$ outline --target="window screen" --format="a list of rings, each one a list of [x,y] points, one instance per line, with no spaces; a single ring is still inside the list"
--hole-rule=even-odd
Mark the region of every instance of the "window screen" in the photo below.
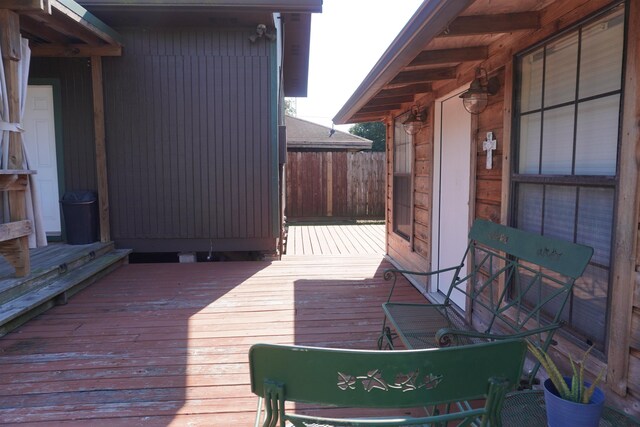
[[[412,226],[411,228],[412,191],[412,174],[413,156],[412,137],[405,132],[402,123],[407,118],[407,114],[395,119],[393,158],[393,228],[394,232],[406,240],[410,240]]]
[[[575,284],[573,294],[562,316],[575,337],[604,351],[606,337],[607,301],[610,276],[614,205],[616,192],[624,37],[624,5],[619,5],[575,29],[519,56],[517,62],[517,87],[515,107],[516,152],[513,176],[513,220],[518,228],[591,246],[595,252],[587,271]]]

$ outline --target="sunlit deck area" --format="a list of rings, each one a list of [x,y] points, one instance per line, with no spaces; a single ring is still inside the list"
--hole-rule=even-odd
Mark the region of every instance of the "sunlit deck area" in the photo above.
[[[381,304],[387,297],[388,285],[382,278],[383,270],[391,266],[381,255],[354,255],[332,256],[286,256],[282,262],[231,262],[184,264],[133,264],[124,266],[76,295],[67,305],[57,306],[0,339],[0,423],[63,426],[133,426],[137,425],[252,426],[257,402],[250,390],[247,353],[251,344],[260,342],[371,349],[375,347],[382,320]],[[419,301],[422,297],[407,282],[402,282],[401,298]]]

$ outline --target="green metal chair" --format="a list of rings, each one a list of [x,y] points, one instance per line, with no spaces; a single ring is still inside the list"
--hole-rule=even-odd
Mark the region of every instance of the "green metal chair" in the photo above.
[[[255,426],[272,427],[290,425],[297,426],[407,426],[411,425],[456,426],[501,426],[500,414],[505,395],[518,384],[526,351],[524,340],[506,340],[497,342],[448,348],[420,350],[380,351],[353,350],[262,344],[252,346],[249,353],[252,392],[259,396],[258,411]],[[392,417],[344,418],[331,416],[331,407],[350,408],[339,412],[360,416],[366,408],[390,409]],[[290,412],[290,402],[314,404],[313,410]],[[406,408],[425,408],[425,416],[411,417],[405,415]],[[320,416],[316,413],[324,413],[328,416]]]
[[[593,248],[512,228],[477,218],[469,232],[469,244],[458,265],[432,272],[419,272],[391,269],[385,271],[384,278],[393,282],[388,299],[382,306],[384,317],[378,348],[396,348],[395,338],[399,339],[405,348],[414,349],[467,345],[504,339],[524,338],[546,350],[552,342],[554,334],[562,325],[563,311],[571,295],[575,280],[583,274],[593,254]],[[448,271],[453,272],[451,283],[442,303],[408,303],[392,300],[399,275],[430,277]],[[539,363],[535,363],[532,369],[526,373],[521,384],[528,389],[534,384]],[[466,299],[468,310],[465,314],[453,302],[453,292]],[[473,311],[473,323],[468,315]]]

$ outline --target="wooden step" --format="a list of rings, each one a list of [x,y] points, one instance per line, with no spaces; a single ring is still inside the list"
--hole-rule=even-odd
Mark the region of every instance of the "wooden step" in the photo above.
[[[0,305],[47,285],[61,275],[90,262],[95,259],[114,250],[113,241],[106,244],[100,243],[79,246],[59,245],[51,245],[43,251],[35,251],[31,261],[33,267],[29,276],[18,279],[12,277],[0,280]]]
[[[0,313],[0,337],[5,335],[12,330],[34,317],[56,305],[65,304],[70,297],[127,262],[130,249],[121,249],[112,251],[99,257],[56,278],[45,286],[2,304],[2,313]]]

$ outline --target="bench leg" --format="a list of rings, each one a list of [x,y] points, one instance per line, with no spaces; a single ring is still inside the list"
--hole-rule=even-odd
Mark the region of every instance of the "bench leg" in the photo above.
[[[380,350],[384,349],[388,349],[392,350],[394,349],[393,342],[394,334],[392,334],[391,330],[386,324],[386,316],[383,322],[382,331],[377,343],[378,349]]]

